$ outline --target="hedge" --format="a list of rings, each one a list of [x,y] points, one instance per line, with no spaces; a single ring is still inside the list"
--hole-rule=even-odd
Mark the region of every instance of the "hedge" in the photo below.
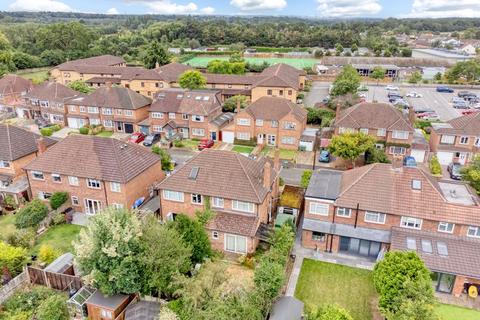
[[[15,219],[15,223],[14,223],[16,227],[21,229],[31,227],[37,227],[42,220],[48,215],[48,209],[46,205],[42,201],[38,199],[34,199],[24,207],[20,209],[16,215]]]
[[[14,247],[9,245],[4,242],[0,241],[0,270],[8,270],[13,277],[17,275],[22,272],[22,269],[27,260],[27,253],[26,249],[18,247]]]
[[[436,175],[437,176],[442,174],[442,169],[438,159],[436,155],[433,155],[430,161],[429,166],[430,171],[432,175]]]
[[[257,142],[256,138],[248,140],[244,140],[235,138],[234,140],[234,144],[237,145],[249,146],[253,147],[257,146]]]
[[[40,132],[42,136],[48,136],[46,137],[52,136],[52,135],[54,131],[49,127],[44,128],[40,129]]]
[[[68,198],[68,193],[66,192],[56,192],[51,196],[50,201],[50,205],[53,210],[55,210],[62,206],[67,200]]]
[[[79,133],[84,135],[88,135],[89,133],[89,128],[85,127],[81,127],[79,130]]]

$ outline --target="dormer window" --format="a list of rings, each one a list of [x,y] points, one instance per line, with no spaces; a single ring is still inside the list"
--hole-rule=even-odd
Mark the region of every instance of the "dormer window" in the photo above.
[[[422,188],[422,181],[420,180],[415,180],[415,179],[411,181],[411,186],[413,190],[421,190]]]

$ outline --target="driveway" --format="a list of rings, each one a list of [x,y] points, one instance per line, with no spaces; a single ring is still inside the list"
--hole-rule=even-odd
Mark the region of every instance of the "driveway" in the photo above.
[[[195,155],[198,153],[196,152],[188,149],[178,148],[172,148],[167,150],[171,157],[176,163],[177,165],[181,165],[188,161],[190,159]]]
[[[300,186],[301,178],[302,175],[305,169],[293,168],[283,168],[280,172],[280,176],[283,180],[285,184],[290,185],[296,186]]]
[[[325,98],[328,94],[330,83],[328,82],[320,82],[314,81],[312,85],[310,92],[307,92],[304,99],[304,103],[303,103],[305,107],[313,107],[317,102],[321,102],[323,98]]]

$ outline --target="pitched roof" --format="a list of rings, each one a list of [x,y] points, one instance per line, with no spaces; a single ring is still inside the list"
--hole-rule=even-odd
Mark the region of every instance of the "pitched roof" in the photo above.
[[[132,110],[141,108],[150,105],[152,101],[151,99],[140,94],[128,88],[117,86],[109,86],[99,88],[91,94],[81,97],[68,100],[67,103],[77,105],[115,108],[122,109],[130,109]]]
[[[287,99],[278,97],[270,97],[266,96],[257,100],[248,106],[245,110],[256,119],[269,120],[280,120],[289,114],[292,113],[298,121],[302,122],[302,121],[306,120],[307,115],[307,111],[302,107],[294,103]]]
[[[13,161],[38,151],[37,139],[41,138],[41,136],[30,131],[16,126],[5,124],[0,124],[0,160]],[[50,146],[57,142],[56,141],[47,137],[44,137],[45,145]]]
[[[251,85],[260,80],[264,78],[258,75],[244,75],[222,74],[216,74],[208,73],[204,75],[206,76],[207,83],[217,84],[221,84],[244,85]]]
[[[358,129],[362,128],[375,129],[384,128],[388,130],[400,130],[412,132],[415,130],[405,115],[391,104],[383,103],[374,103],[364,102],[353,106],[342,111],[338,119],[334,123],[334,127],[340,127]]]
[[[447,122],[448,126],[442,126],[434,127],[434,129],[437,133],[442,134],[470,135],[476,136],[480,135],[480,113],[472,113],[474,114],[465,115],[451,120]]]
[[[359,206],[360,210],[367,210],[386,213],[401,216],[408,216],[437,221],[448,221],[453,223],[480,225],[480,208],[477,197],[463,184],[458,185],[447,181],[439,183],[422,170],[416,167],[403,167],[399,169],[393,169],[392,165],[376,163],[344,172],[342,176],[342,182],[341,191],[335,202],[339,207],[355,208]],[[458,189],[465,194],[465,200],[463,204],[461,199],[452,199],[447,192],[451,189]],[[412,180],[418,180],[421,184],[421,190],[412,189]],[[458,197],[463,196],[459,192]]]
[[[259,220],[257,216],[235,213],[220,212],[216,211],[213,219],[209,221],[206,227],[207,229],[236,234],[251,237],[255,236],[259,224]]]
[[[33,85],[31,81],[17,75],[13,74],[8,74],[3,76],[0,80],[0,95],[19,94],[28,92],[32,87]]]
[[[452,274],[468,276],[469,277],[480,278],[480,268],[477,267],[480,265],[480,241],[472,238],[423,231],[410,230],[397,227],[392,228],[391,246],[391,250],[408,251],[407,243],[407,239],[414,240],[417,249],[415,250],[430,270]],[[422,240],[431,242],[432,252],[426,252],[422,250]],[[446,251],[441,251],[438,244],[446,246]]]
[[[32,89],[24,96],[27,98],[37,99],[41,100],[63,102],[68,99],[82,94],[70,88],[59,83],[55,82],[48,81],[37,85],[34,85]]]
[[[214,90],[187,90],[174,88],[176,89],[166,89],[159,92],[156,97],[151,106],[150,111],[169,113],[167,112],[195,115],[201,115],[208,116],[213,112],[221,108],[220,95],[220,91]]]
[[[75,135],[71,135],[66,138],[55,145],[39,156],[24,168],[28,170],[36,170],[44,172],[61,174],[102,180],[123,183],[128,182],[152,166],[156,165],[160,161],[159,157],[147,149],[135,144],[129,143],[125,143],[117,139],[93,136]]]
[[[298,90],[299,88],[299,81],[298,77],[306,73],[302,70],[297,69],[289,65],[280,63],[268,67],[262,71],[261,75],[264,79],[260,79],[254,84],[255,88],[257,86],[287,87],[291,87]]]
[[[258,203],[262,203],[269,190],[263,186],[263,174],[265,162],[270,161],[263,157],[254,160],[234,152],[221,150],[210,149],[206,149],[201,152],[192,158],[182,167],[176,172],[157,185],[157,189],[164,189],[192,193],[198,193],[204,195],[251,202]],[[199,169],[195,179],[189,178],[193,168]],[[275,178],[275,174],[272,169],[272,184]]]
[[[139,74],[134,77],[134,79],[139,80],[156,80],[163,81],[171,83],[172,82],[176,82],[181,74],[189,70],[193,69],[189,66],[178,63],[171,63],[158,67],[158,68],[146,70]]]
[[[58,69],[63,70],[72,70],[72,67],[85,65],[92,66],[112,66],[120,64],[125,63],[125,60],[121,57],[110,55],[102,55],[98,56],[87,58],[68,61],[57,66]]]

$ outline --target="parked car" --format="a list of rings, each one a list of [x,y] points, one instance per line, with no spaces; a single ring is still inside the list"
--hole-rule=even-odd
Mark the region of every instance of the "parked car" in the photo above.
[[[210,139],[206,138],[204,138],[199,142],[198,146],[198,150],[202,150],[213,147],[214,143],[214,141]]]
[[[405,156],[403,159],[403,165],[409,167],[415,167],[417,166],[416,159],[414,157],[410,156]]]
[[[439,120],[439,117],[437,113],[435,112],[427,112],[423,113],[417,114],[417,118],[420,119],[424,120],[433,121]]]
[[[440,86],[436,88],[437,93],[438,92],[447,93],[452,93],[455,91],[451,88],[446,86]]]
[[[403,99],[398,99],[393,102],[393,105],[398,106],[405,107],[403,108],[408,108],[410,106],[408,102]]]
[[[365,98],[368,96],[364,93],[360,93],[357,95],[361,98]]]
[[[156,143],[160,140],[160,134],[158,133],[154,133],[152,134],[148,134],[150,135],[146,136],[143,142],[143,145],[146,146],[151,146]]]
[[[406,95],[407,97],[416,98],[422,98],[423,96],[423,95],[417,92],[413,91],[411,92]]]
[[[403,98],[403,97],[400,93],[396,92],[390,92],[386,95],[390,98],[393,97]]]
[[[457,97],[453,97],[452,99],[452,103],[459,102],[463,102],[466,101],[462,98]]]
[[[447,169],[451,178],[455,180],[460,180],[462,177],[461,170],[463,166],[459,163],[453,163],[453,162],[448,165]]]
[[[461,115],[466,115],[475,114],[479,112],[480,112],[480,110],[474,109],[468,109],[466,110],[465,110],[461,112],[463,114]]]
[[[462,101],[457,101],[453,103],[453,108],[458,109],[469,109],[469,107],[467,103],[468,102]]]
[[[464,97],[474,95],[472,96],[476,96],[475,94],[468,91],[459,91],[457,94],[458,97],[463,99]]]
[[[432,112],[437,113],[432,109],[427,107],[415,106],[413,107],[416,114],[427,113],[427,112],[432,113]]]
[[[364,85],[362,85],[356,90],[359,91],[369,91],[368,87]]]
[[[141,132],[136,132],[131,135],[128,141],[132,143],[137,143],[137,144],[145,140],[145,134]]]
[[[392,85],[388,85],[384,88],[388,91],[397,91],[400,89],[397,87]]]
[[[330,152],[327,150],[322,150],[320,153],[319,158],[319,162],[328,163],[329,163],[331,159]]]

